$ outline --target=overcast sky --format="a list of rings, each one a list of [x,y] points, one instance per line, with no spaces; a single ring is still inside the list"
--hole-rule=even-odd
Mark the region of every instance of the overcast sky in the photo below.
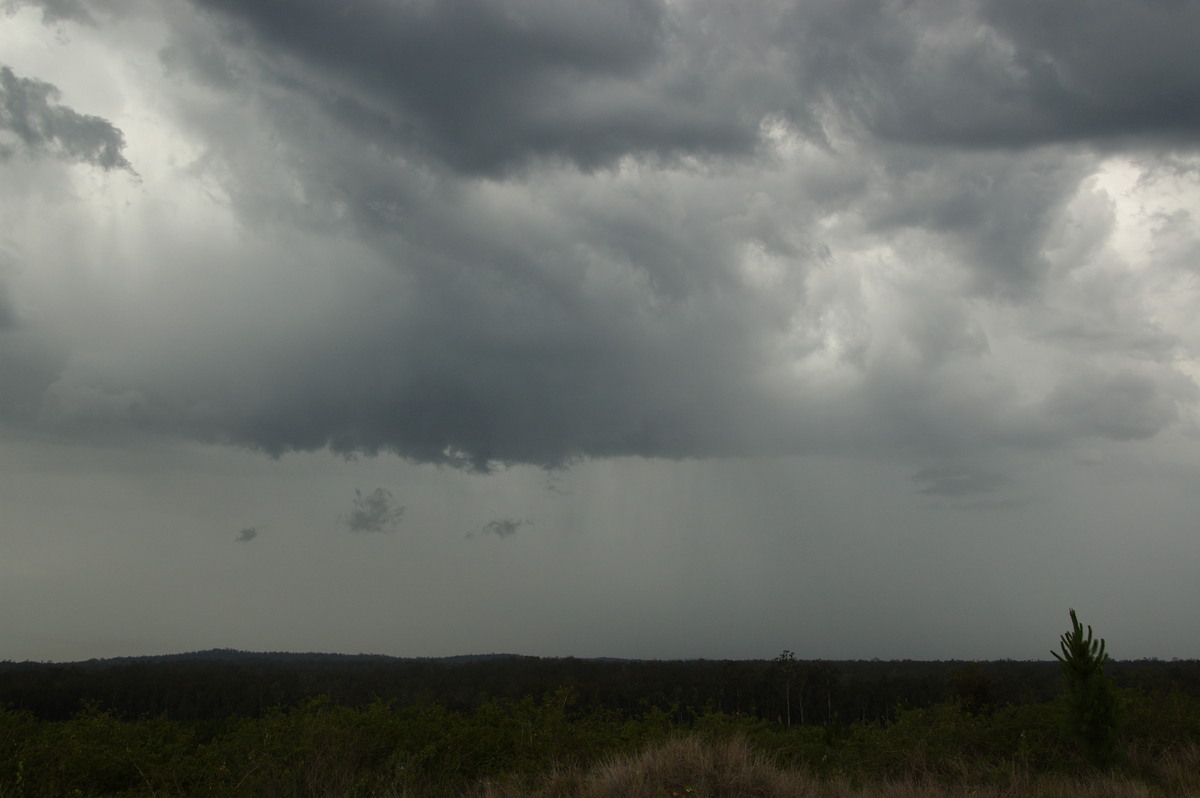
[[[1048,659],[1074,607],[1119,657],[1200,657],[1200,224],[1200,4],[1167,0],[790,0],[0,0],[0,659],[67,660],[222,648],[432,656],[479,652],[667,658],[769,658],[788,648],[801,658]]]

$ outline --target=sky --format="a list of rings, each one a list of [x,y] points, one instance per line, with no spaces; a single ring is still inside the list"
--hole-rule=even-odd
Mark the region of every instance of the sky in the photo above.
[[[64,661],[221,648],[430,656],[498,652],[545,656],[746,659],[793,651],[799,659],[1049,659],[1074,607],[1117,658],[1200,658],[1200,224],[1200,4],[1168,0],[174,0],[0,0],[0,659]]]

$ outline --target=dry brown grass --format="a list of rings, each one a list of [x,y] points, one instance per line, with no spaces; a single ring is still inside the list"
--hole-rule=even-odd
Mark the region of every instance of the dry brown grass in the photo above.
[[[739,739],[713,743],[692,737],[682,737],[649,748],[636,755],[615,757],[589,768],[561,768],[545,774],[533,783],[505,779],[478,785],[473,798],[962,798],[1200,798],[1200,746],[1193,745],[1133,763],[1138,776],[1096,772],[1078,776],[1013,772],[1004,786],[971,784],[967,778],[956,785],[930,779],[906,781],[856,783],[844,777],[822,778],[798,771],[780,768]]]
[[[782,770],[757,753],[742,739],[712,743],[693,737],[680,737],[647,749],[636,755],[613,757],[586,770],[571,768],[554,771],[532,786],[500,783],[486,785],[478,798],[557,798],[562,795],[577,798],[768,798],[775,796],[821,796],[815,779],[800,773]]]

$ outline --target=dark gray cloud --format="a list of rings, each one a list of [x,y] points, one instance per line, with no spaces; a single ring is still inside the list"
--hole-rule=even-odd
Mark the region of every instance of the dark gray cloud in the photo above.
[[[248,542],[254,539],[258,536],[259,532],[257,527],[247,527],[240,530],[236,539],[237,542]]]
[[[80,114],[70,108],[53,103],[60,95],[56,87],[40,80],[18,77],[8,66],[0,66],[0,160],[12,157],[15,152],[22,151],[35,156],[44,155],[94,164],[107,170],[124,169],[132,171],[132,167],[122,153],[125,144],[122,132],[102,117]]]
[[[224,53],[182,31],[174,53],[215,81],[264,81],[309,95],[330,115],[385,148],[417,151],[469,172],[495,174],[543,157],[566,159],[589,169],[610,164],[623,155],[670,157],[682,154],[749,154],[760,144],[763,119],[782,116],[822,143],[829,121],[852,120],[880,138],[926,145],[1009,149],[1063,142],[1105,142],[1143,138],[1195,146],[1200,129],[1200,83],[1191,32],[1200,27],[1200,12],[1192,4],[1161,1],[1099,7],[1078,0],[1054,5],[990,0],[948,4],[939,0],[782,3],[760,0],[742,4],[703,0],[677,5],[655,0],[618,0],[608,3],[474,0],[392,3],[370,0],[347,4],[269,0],[193,0],[196,6],[221,16]],[[69,17],[70,0],[55,0],[45,12]]]
[[[281,453],[328,447],[343,454],[391,452],[413,460],[484,470],[509,462],[557,467],[583,458],[631,455],[671,458],[904,448],[927,462],[994,445],[1028,445],[1075,436],[1142,437],[1175,422],[1193,397],[1170,361],[1184,345],[1137,300],[1141,277],[1112,265],[1100,278],[1088,272],[1117,228],[1110,206],[1080,202],[1104,147],[1128,146],[1143,161],[1175,157],[1188,131],[1146,112],[1137,126],[1119,123],[1125,88],[1094,78],[1108,31],[1125,13],[1102,8],[1055,48],[1034,23],[1063,21],[1026,5],[854,2],[553,3],[548,0],[360,3],[194,0],[162,18],[170,34],[160,57],[174,87],[169,115],[199,151],[183,173],[217,199],[255,243],[254,254],[202,240],[174,251],[205,265],[233,261],[226,288],[199,303],[200,285],[161,279],[162,304],[185,308],[169,330],[133,321],[116,342],[91,342],[50,381],[40,370],[38,422],[72,431],[148,430]],[[1187,95],[1194,55],[1172,41],[1152,54],[1154,25],[1188,24],[1191,11],[1155,9],[1123,48],[1147,75],[1169,62],[1185,74],[1166,84]],[[1108,396],[1108,383],[1040,362],[1037,378],[1017,350],[1026,345],[1041,358],[1090,358],[1096,374],[1130,374],[1150,387]],[[1194,242],[1189,218],[1176,219],[1169,262],[1184,264]],[[1108,111],[1068,116],[1053,99],[1064,91]],[[48,84],[24,81],[20,97],[50,97]],[[1093,283],[1086,301],[1054,293]]]
[[[1200,10],[1193,3],[1162,1],[1096,4],[1075,0],[1049,5],[1032,0],[947,3],[933,0],[905,3],[865,0],[858,2],[796,3],[776,35],[791,45],[801,84],[819,92],[878,136],[926,145],[1011,149],[1065,141],[1084,141],[1105,145],[1131,139],[1153,139],[1195,148],[1200,136],[1200,60],[1191,41],[1200,24]]]
[[[329,446],[340,452],[392,450],[412,459],[484,468],[494,461],[558,465],[580,456],[634,453],[685,455],[737,450],[741,433],[720,422],[720,414],[733,414],[749,425],[762,405],[743,386],[761,365],[762,325],[785,321],[795,284],[766,292],[732,273],[740,244],[728,236],[772,234],[773,220],[748,218],[737,182],[727,197],[687,196],[692,178],[681,172],[656,185],[630,181],[630,193],[584,191],[572,173],[538,185],[497,188],[495,197],[452,179],[433,181],[350,143],[297,140],[315,129],[301,125],[270,132],[271,138],[294,144],[297,158],[310,148],[325,155],[290,176],[305,185],[307,205],[274,211],[289,222],[329,225],[340,204],[393,272],[355,302],[279,346],[297,353],[250,366],[260,325],[287,316],[291,293],[265,292],[238,345],[230,327],[201,329],[183,345],[197,357],[187,369],[166,364],[170,380],[141,380],[141,423],[185,426],[199,437],[251,445],[273,453]],[[262,175],[264,159],[252,129],[229,143],[235,171],[227,184],[238,203],[261,211],[260,192],[276,175]],[[115,374],[88,373],[89,397],[121,390]],[[380,218],[386,189],[398,209],[384,220]],[[279,279],[288,280],[293,267],[279,267]]]
[[[1200,55],[1194,46],[1194,33],[1200,29],[1200,8],[1195,3],[1155,0],[1139,3],[1107,3],[1098,5],[1076,0],[1049,5],[1028,0],[991,0],[982,7],[982,18],[1010,43],[1013,81],[999,90],[1028,107],[1030,120],[1012,131],[1020,139],[1064,139],[1150,136],[1192,147],[1200,143]]]
[[[385,532],[392,531],[398,526],[404,515],[405,507],[397,504],[391,492],[379,487],[367,495],[356,489],[353,510],[340,520],[350,532]]]
[[[627,153],[669,156],[677,152],[745,151],[754,145],[760,114],[745,114],[723,105],[719,96],[726,88],[662,64],[679,33],[667,7],[657,0],[616,0],[606,3],[555,3],[545,0],[384,3],[372,0],[351,5],[318,2],[195,0],[196,4],[242,24],[228,28],[227,44],[271,60],[262,75],[318,98],[327,112],[388,148],[400,145],[434,156],[464,171],[491,173],[522,165],[533,157],[563,158],[593,169]],[[211,74],[220,81],[227,73],[223,66]]]

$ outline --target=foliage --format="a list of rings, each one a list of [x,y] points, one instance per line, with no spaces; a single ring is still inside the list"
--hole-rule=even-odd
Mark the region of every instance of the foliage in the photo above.
[[[453,796],[472,798],[652,796],[815,796],[1082,795],[1200,796],[1200,693],[1193,663],[1109,663],[1103,644],[1073,618],[1058,663],[799,662],[787,651],[773,662],[610,662],[506,658],[451,664],[407,663],[400,671],[371,657],[336,663],[303,659],[292,671],[272,664],[182,662],[40,669],[0,665],[0,689],[42,700],[52,718],[23,708],[0,709],[0,798],[50,796]],[[1091,665],[1082,673],[1127,675],[1114,695],[1120,711],[1113,734],[1125,756],[1104,774],[1080,763],[1073,728],[1061,723],[1066,699],[1055,702],[1040,680],[1050,685],[1068,660]],[[63,712],[70,691],[54,693],[53,684],[84,685],[109,699]],[[317,686],[331,686],[330,694],[314,695]],[[244,690],[231,700],[225,686]]]
[[[1052,652],[1061,665],[1065,683],[1066,721],[1070,732],[1083,746],[1088,756],[1097,764],[1110,764],[1117,755],[1117,697],[1115,687],[1104,671],[1108,656],[1104,639],[1095,639],[1090,624],[1086,629],[1086,634],[1073,609],[1070,609],[1072,629],[1060,637],[1061,654]]]
[[[948,699],[948,675],[962,663],[895,661],[793,661],[790,684],[771,661],[638,661],[500,656],[432,661],[369,656],[282,655],[210,652],[169,658],[140,658],[79,663],[0,663],[0,704],[29,711],[42,720],[71,719],[84,701],[93,701],[123,720],[159,715],[185,722],[262,716],[273,707],[300,707],[317,695],[327,695],[334,704],[364,708],[377,699],[399,707],[438,705],[457,711],[472,712],[491,700],[542,699],[567,685],[576,692],[575,710],[605,709],[635,719],[650,711],[701,708],[775,721],[784,717],[790,704],[793,724],[822,725],[894,719],[896,706],[927,707]],[[1052,662],[987,662],[995,703],[1047,701],[1058,692],[1058,665]],[[1200,663],[1137,663],[1137,687],[1169,681],[1200,697]]]
[[[972,714],[990,713],[995,710],[996,702],[994,683],[983,671],[979,663],[972,662],[956,669],[950,674],[949,683],[950,690],[964,710]]]
[[[126,721],[90,706],[66,721],[38,721],[25,712],[0,709],[0,797],[204,795],[241,796],[513,796],[644,795],[660,798],[672,784],[688,796],[869,795],[869,785],[923,785],[924,794],[1034,795],[1034,784],[1058,785],[1040,794],[1073,796],[1071,785],[1093,777],[1076,767],[1072,744],[1052,702],[1000,707],[989,713],[972,713],[957,701],[898,711],[893,722],[820,727],[785,724],[715,711],[687,713],[656,710],[634,720],[612,712],[578,708],[574,690],[563,689],[546,696],[491,701],[470,713],[439,706],[397,707],[381,702],[353,709],[321,698],[298,707],[272,710],[257,718],[233,718],[217,723],[183,723],[158,716]],[[1113,776],[1126,786],[1092,794],[1200,795],[1200,700],[1127,689],[1118,694],[1125,711],[1121,742],[1134,754]]]

